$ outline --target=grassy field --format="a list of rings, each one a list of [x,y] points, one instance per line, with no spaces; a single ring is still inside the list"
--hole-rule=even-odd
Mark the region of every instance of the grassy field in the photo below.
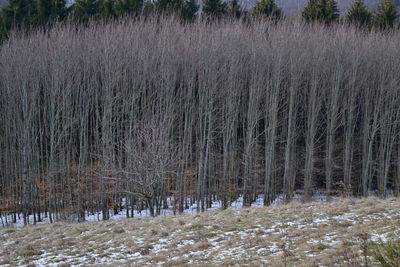
[[[398,237],[400,229],[400,199],[381,200],[373,198],[358,200],[344,200],[326,203],[296,203],[275,207],[232,209],[188,215],[114,221],[67,224],[40,225],[23,228],[12,228],[0,229],[0,266],[7,266],[184,266],[190,264],[194,266],[244,266],[352,266],[364,266],[366,259],[369,266],[378,265],[371,256],[374,245]]]

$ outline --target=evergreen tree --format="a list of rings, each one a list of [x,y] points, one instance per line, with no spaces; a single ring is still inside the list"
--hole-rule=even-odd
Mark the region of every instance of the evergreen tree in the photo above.
[[[0,13],[0,44],[7,38],[7,34],[8,34],[6,29],[5,26],[3,16],[1,12]]]
[[[73,6],[73,15],[76,20],[83,22],[87,22],[90,18],[94,18],[98,17],[101,13],[101,11],[102,3],[98,0],[77,0]]]
[[[178,11],[182,9],[183,5],[184,4],[182,0],[157,0],[155,4],[155,6],[158,12],[163,13],[167,12],[168,13],[173,13]]]
[[[102,10],[103,16],[108,18],[111,17],[115,17],[115,1],[113,0],[104,0]]]
[[[60,21],[64,20],[67,16],[68,14],[68,10],[66,6],[66,0],[52,0],[52,7],[51,15],[54,20]]]
[[[40,24],[45,24],[49,22],[51,18],[52,12],[52,0],[37,0],[37,16],[36,14],[37,22]]]
[[[328,24],[332,22],[337,21],[339,17],[339,12],[337,6],[336,0],[309,0],[306,6],[302,12],[303,19],[307,22],[318,22]]]
[[[282,15],[282,11],[276,4],[274,0],[262,0],[258,2],[257,3],[253,9],[253,12],[252,12],[254,16],[266,16],[275,19],[279,19]]]
[[[55,21],[59,21],[63,20],[66,16],[67,14],[66,1],[64,0],[37,0],[37,7],[36,22],[40,24],[44,24]]]
[[[302,14],[303,19],[307,22],[320,21],[322,17],[322,12],[321,7],[319,4],[320,0],[308,0],[306,7],[303,9]]]
[[[376,26],[382,29],[392,28],[397,17],[397,13],[396,8],[392,0],[382,0],[378,7],[374,17],[374,22]]]
[[[147,16],[153,13],[155,9],[155,7],[152,1],[148,0],[144,2],[143,5],[141,13],[141,15]]]
[[[34,19],[35,21],[36,6],[33,1],[27,0],[9,0],[8,4],[3,7],[2,10],[3,25],[6,31],[8,31],[13,28],[19,28],[24,27],[28,28],[32,26]]]
[[[325,22],[329,24],[330,23],[338,20],[339,18],[339,12],[336,1],[334,0],[327,0],[326,4],[325,17]]]
[[[240,18],[244,12],[244,10],[241,6],[239,2],[239,0],[231,0],[229,4],[228,11],[228,12],[232,17],[236,18]]]
[[[137,15],[141,13],[142,13],[143,5],[143,0],[117,0],[117,2],[115,4],[115,11],[117,15],[127,15],[125,14],[133,15]]]
[[[213,18],[220,18],[225,15],[226,15],[228,11],[228,7],[227,3],[223,2],[220,0],[205,0],[203,8],[203,11],[205,15]]]
[[[366,26],[370,25],[372,16],[372,13],[368,10],[363,1],[364,0],[355,0],[349,10],[347,16],[346,20],[350,23],[354,24],[360,27],[362,26]]]
[[[196,2],[196,0],[186,0],[183,4],[183,6],[181,12],[181,16],[182,20],[187,21],[191,21],[195,20],[196,16],[197,13],[199,9],[199,5]]]

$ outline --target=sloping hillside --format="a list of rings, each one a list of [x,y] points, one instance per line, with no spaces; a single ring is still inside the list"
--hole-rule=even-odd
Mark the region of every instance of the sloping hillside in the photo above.
[[[7,266],[121,266],[155,266],[159,265],[176,266],[191,264],[195,265],[226,266],[236,264],[254,266],[282,266],[286,262],[288,266],[343,266],[364,264],[366,253],[369,266],[375,264],[371,256],[371,245],[367,249],[363,244],[386,241],[399,235],[400,217],[400,199],[380,200],[371,198],[360,200],[345,200],[327,203],[295,203],[283,206],[273,207],[230,209],[223,211],[215,211],[198,214],[141,219],[128,219],[117,221],[95,222],[75,224],[59,224],[34,226],[23,228],[9,228],[0,230],[0,266]]]

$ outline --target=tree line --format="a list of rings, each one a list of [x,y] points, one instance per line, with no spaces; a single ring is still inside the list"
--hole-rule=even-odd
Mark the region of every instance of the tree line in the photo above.
[[[91,22],[85,27],[78,27],[73,23],[57,26],[51,30],[40,30],[28,35],[13,35],[0,46],[0,217],[10,214],[15,222],[20,213],[27,224],[30,215],[34,215],[34,222],[41,221],[45,215],[53,222],[66,217],[83,221],[88,213],[102,211],[105,220],[112,208],[117,213],[126,207],[126,217],[133,216],[134,210],[149,209],[154,216],[171,200],[175,212],[180,212],[197,202],[197,211],[203,211],[218,199],[225,209],[241,195],[247,207],[261,194],[267,206],[281,193],[289,200],[297,189],[302,189],[306,200],[321,188],[330,196],[340,194],[363,196],[377,193],[382,197],[400,192],[400,55],[398,47],[400,32],[364,32],[342,24],[330,28],[320,24],[311,25],[297,21],[260,21],[245,25],[239,21],[220,21],[183,24],[177,19],[159,17],[135,20],[127,18],[107,23]]]
[[[66,0],[11,0],[0,10],[0,40],[6,39],[12,29],[34,29],[39,27],[51,25],[68,20],[73,20],[85,23],[92,19],[109,18],[115,18],[123,16],[147,16],[151,14],[173,14],[188,22],[200,17],[215,18],[229,17],[239,19],[248,19],[252,17],[264,17],[276,20],[284,17],[282,10],[276,4],[274,0],[259,0],[251,10],[247,10],[241,6],[239,0],[206,0],[200,4],[195,0],[159,0],[155,1],[145,0],[76,0],[72,5],[68,6]],[[376,28],[385,29],[394,27],[397,17],[396,6],[392,0],[382,0],[375,11],[371,11],[367,8],[362,0],[355,0],[344,18],[340,18],[336,0],[309,0],[301,14],[303,19],[308,22],[317,22],[327,24],[341,21],[365,28]]]

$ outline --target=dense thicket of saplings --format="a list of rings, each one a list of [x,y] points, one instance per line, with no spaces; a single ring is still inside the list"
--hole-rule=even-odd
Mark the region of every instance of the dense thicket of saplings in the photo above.
[[[75,0],[67,4],[67,0],[8,0],[7,4],[0,9],[0,41],[7,39],[10,31],[17,29],[32,30],[45,26],[50,27],[59,22],[72,21],[86,23],[91,20],[106,19],[114,19],[128,16],[133,17],[155,15],[174,15],[184,22],[189,22],[199,19],[217,19],[224,18],[248,20],[252,18],[265,18],[277,20],[285,18],[285,15],[280,7],[278,7],[274,0],[260,0],[251,8],[243,8],[238,0],[158,0],[154,1],[150,0]],[[336,0],[309,0],[301,13],[303,21],[323,23],[327,25],[341,21],[348,24],[352,24],[365,29],[386,29],[395,27],[397,16],[396,4],[399,5],[399,0],[375,0],[380,2],[373,11],[369,10],[364,3],[364,0],[354,0],[349,9],[340,17],[339,11]]]
[[[105,24],[92,24],[82,28],[70,24],[47,31],[40,31],[24,37],[13,36],[0,47],[0,214],[35,214],[35,220],[41,220],[41,213],[55,221],[62,216],[74,214],[82,221],[86,211],[103,210],[103,218],[107,218],[111,206],[117,211],[126,206],[128,217],[133,209],[149,208],[152,214],[158,214],[169,197],[179,212],[193,201],[198,201],[198,210],[202,211],[218,198],[225,208],[241,194],[246,205],[250,205],[262,193],[267,206],[281,192],[289,199],[296,189],[304,189],[305,197],[311,197],[315,190],[323,188],[331,195],[339,191],[351,195],[366,196],[376,190],[382,198],[393,191],[398,196],[400,187],[400,52],[398,48],[400,33],[362,32],[352,27],[311,25],[298,22],[255,22],[247,25],[237,21],[203,22],[184,24],[174,19],[149,18],[141,20],[123,20]]]

